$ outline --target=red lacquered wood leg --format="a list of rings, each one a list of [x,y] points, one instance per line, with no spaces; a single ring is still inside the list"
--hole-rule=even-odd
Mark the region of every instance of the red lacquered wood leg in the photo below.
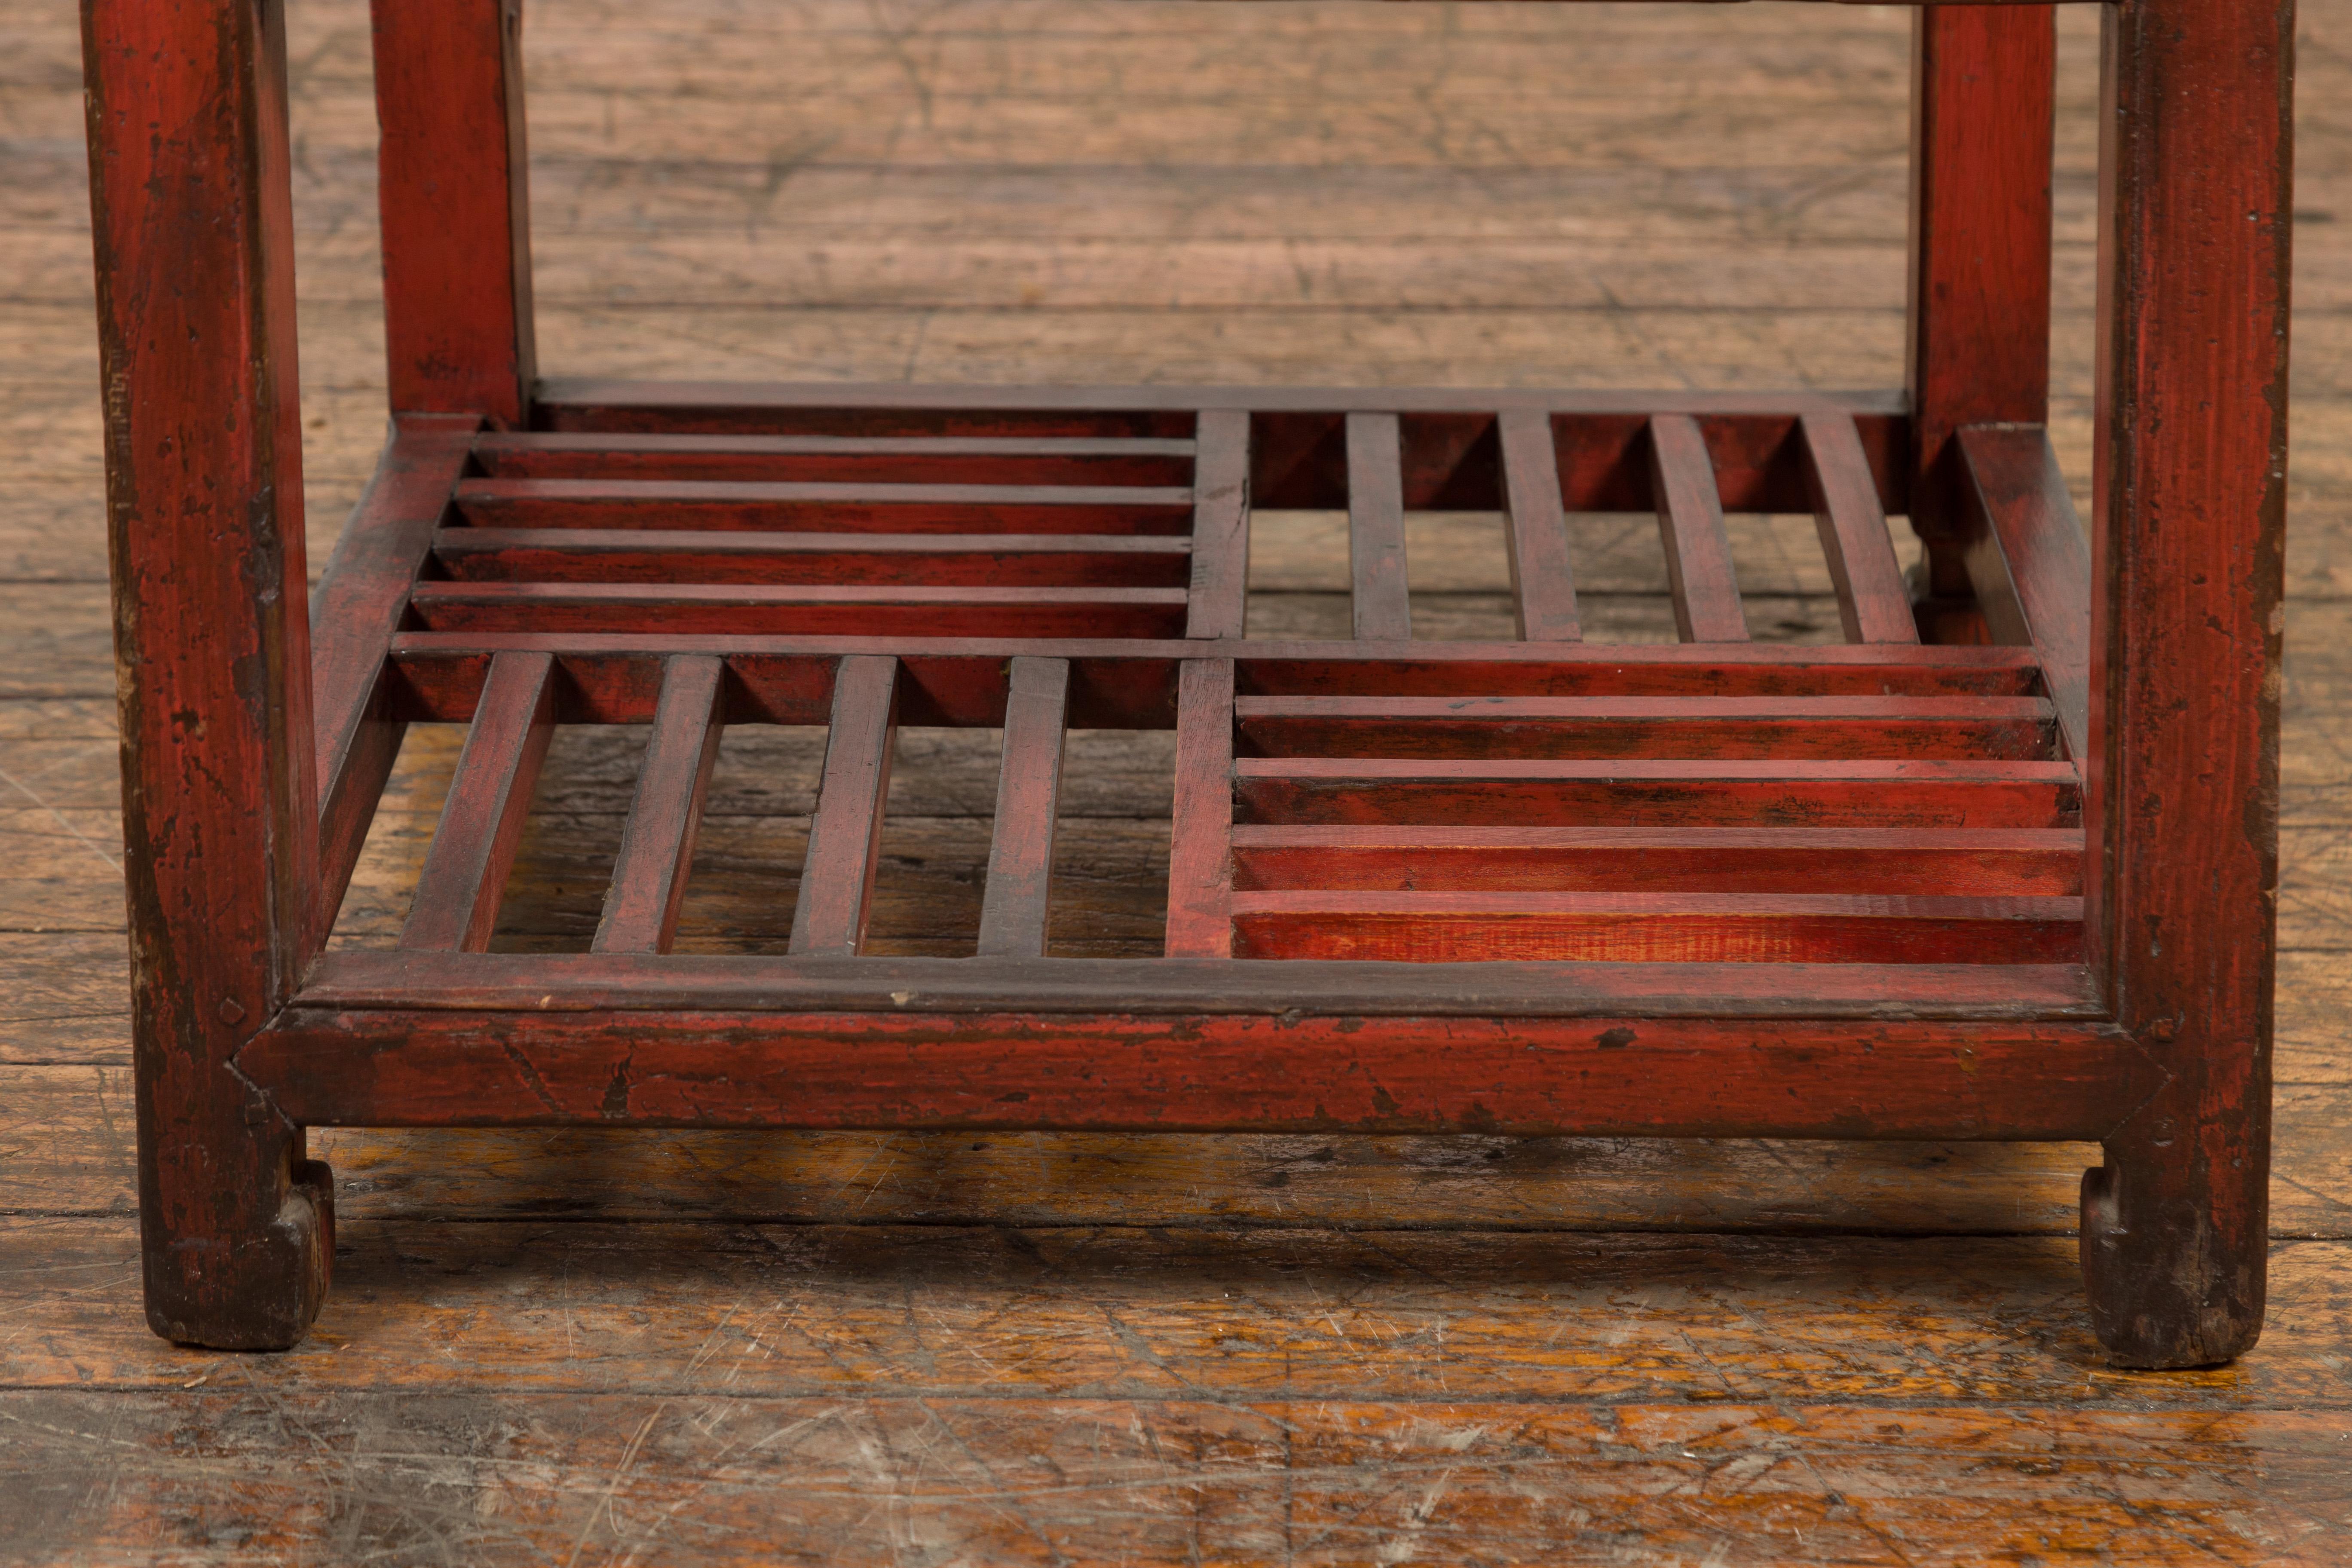
[[[91,0],[85,9],[89,131],[107,426],[110,531],[121,701],[124,807],[140,1138],[140,1198],[148,1321],[174,1341],[230,1349],[285,1348],[301,1337],[324,1297],[333,1242],[327,1169],[304,1158],[301,1131],[235,1065],[236,1055],[282,1005],[312,944],[317,826],[310,699],[282,30],[276,0]]]
[[[2045,423],[2048,409],[2054,28],[2052,6],[2011,5],[1923,5],[1914,22],[1908,384],[1914,411],[1910,519],[1927,548],[1927,570],[1916,607],[1924,641],[1981,642],[1986,634],[1972,600],[1955,510],[1952,436],[1970,425]]]
[[[2274,903],[2285,417],[2292,8],[2263,0],[2139,0],[2105,13],[2098,402],[2085,828],[2102,855],[2086,879],[2089,932],[2117,1018],[2168,1078],[2106,1141],[2106,1165],[2086,1181],[2083,1249],[2095,1324],[2111,1358],[2127,1367],[2173,1367],[2225,1361],[2254,1343],[2263,1313]]]

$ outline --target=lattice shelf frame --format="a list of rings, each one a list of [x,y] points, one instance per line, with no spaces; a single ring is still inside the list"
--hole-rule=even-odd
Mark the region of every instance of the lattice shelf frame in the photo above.
[[[2100,434],[2091,528],[2079,522],[2046,438],[2051,13],[2035,5],[1922,8],[1916,34],[1910,376],[1901,394],[1772,395],[1356,389],[765,387],[541,379],[531,336],[517,13],[501,0],[382,0],[375,16],[394,439],[315,596],[302,563],[282,39],[273,0],[89,1],[90,122],[125,754],[149,1319],[163,1334],[207,1345],[289,1344],[318,1310],[331,1255],[332,1187],[301,1129],[329,1124],[1228,1129],[2100,1140],[2084,1197],[2092,1321],[2124,1364],[2191,1365],[2243,1350],[2262,1320],[2283,447],[2288,22],[2255,0],[2139,0],[2108,14]],[[1066,732],[1087,726],[1176,731],[1165,956],[1057,959],[1045,947]],[[998,804],[975,955],[907,960],[862,953],[896,730],[911,722],[1003,729]],[[717,958],[669,952],[720,737],[740,724],[824,725],[829,737],[787,952]],[[652,735],[591,950],[551,955],[485,951],[550,737],[562,723],[648,724]],[[396,950],[327,951],[330,931],[409,723],[469,726]],[[1273,508],[1346,510],[1351,637],[1283,642],[1247,635],[1249,520]],[[1442,508],[1503,515],[1516,639],[1414,640],[1405,515]],[[1750,638],[1727,513],[1813,515],[1845,641],[1796,647]],[[1572,542],[1580,512],[1654,511],[1680,643],[1585,641]],[[1907,515],[1928,552],[1917,602],[1890,543],[1888,516]]]

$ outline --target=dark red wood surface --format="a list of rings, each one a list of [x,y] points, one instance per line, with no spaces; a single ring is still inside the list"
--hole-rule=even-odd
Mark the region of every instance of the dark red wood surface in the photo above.
[[[674,938],[708,788],[722,735],[725,672],[722,661],[709,656],[683,656],[666,660],[661,696],[592,950],[600,953],[667,953]]]
[[[231,1066],[236,1052],[276,1014],[294,987],[317,931],[317,780],[311,713],[283,21],[275,3],[222,5],[190,0],[94,0],[83,12],[94,247],[108,461],[107,510],[121,702],[121,773],[139,1123],[139,1204],[148,1322],[164,1338],[230,1349],[282,1348],[301,1337],[319,1308],[332,1263],[332,1208],[323,1170],[306,1161],[302,1132]]]
[[[159,1331],[211,1344],[287,1344],[317,1309],[332,1212],[298,1129],[320,1121],[2103,1139],[2108,1162],[2084,1184],[2084,1263],[2102,1342],[2127,1365],[2187,1365],[2242,1351],[2260,1324],[2275,801],[2289,21],[2251,0],[2147,0],[2108,14],[2095,531],[2086,549],[2047,442],[2052,29],[2046,5],[1923,12],[1916,30],[1910,397],[1148,387],[955,389],[533,382],[518,14],[512,0],[375,7],[394,446],[320,596],[316,724],[300,539],[283,43],[272,5],[89,5],[88,50],[131,879],[150,1312]],[[1164,959],[1046,958],[1066,737],[1073,728],[1175,729]],[[786,956],[730,962],[670,957],[722,731],[774,723],[829,726]],[[978,957],[864,958],[900,724],[1003,729]],[[556,725],[652,723],[592,953],[488,955],[503,889]],[[320,953],[408,723],[470,723],[396,953]],[[1350,642],[1246,642],[1253,509],[1346,511]],[[1406,544],[1409,512],[1500,513],[1518,640],[1414,643]],[[1848,647],[1751,644],[1727,511],[1813,513]],[[1682,647],[1580,643],[1574,513],[1654,510]],[[1927,601],[1915,612],[1887,522],[1908,510],[1930,549]],[[1919,647],[1919,626],[2010,647]]]
[[[397,412],[467,412],[506,426],[527,421],[536,373],[528,215],[528,173],[520,46],[521,0],[373,0],[374,78],[380,127],[379,185],[391,405]]]
[[[831,728],[791,932],[793,952],[848,955],[857,952],[865,942],[899,717],[898,661],[888,657],[866,655],[842,658],[833,684]]]
[[[1966,490],[1954,524],[1971,587],[1995,640],[2035,648],[2070,757],[2087,755],[2090,617],[2083,611],[2092,593],[2089,544],[2044,432],[2032,428],[1973,427],[1958,431],[1953,444]]]
[[[545,654],[509,653],[494,659],[418,880],[400,943],[405,949],[479,952],[487,948],[541,770],[553,736],[554,662]]]
[[[2084,1139],[2113,1128],[2121,1099],[2154,1081],[2140,1048],[2106,1025],[1658,1019],[1633,1015],[1571,1019],[1233,1014],[1087,1017],[970,1010],[927,1016],[810,1012],[758,1016],[666,1006],[655,1012],[296,1011],[238,1060],[297,1119],[316,1124],[773,1126],[1445,1131],[1547,1134]]]
[[[1907,373],[1913,424],[1911,521],[1928,543],[1932,592],[1965,600],[1969,584],[1948,538],[1958,525],[1948,448],[1956,431],[1972,425],[2044,423],[2049,405],[2055,27],[2051,6],[2024,5],[1925,7],[1914,16]]]
[[[1686,416],[1663,415],[1650,422],[1652,487],[1678,631],[1685,642],[1713,643],[1747,640],[1748,634],[1712,461],[1698,425]]]
[[[1051,893],[1062,770],[1065,759],[1069,665],[1066,659],[1024,658],[1012,660],[994,818],[977,950],[982,956],[1034,957],[1044,954]]]
[[[2109,977],[2116,1016],[2171,1076],[2117,1134],[2084,1189],[2084,1266],[2101,1342],[2127,1365],[2188,1365],[2241,1354],[2260,1332],[2265,1289],[2284,525],[2294,37],[2292,6],[2245,0],[2145,0],[2109,14],[2101,194],[2098,428],[2094,480],[2089,729],[2084,814],[2098,868],[2086,885],[2093,960]]]
[[[1518,636],[1538,641],[1576,641],[1581,635],[1577,607],[1574,573],[1562,497],[1558,454],[1550,418],[1538,410],[1522,409],[1503,412],[1497,422],[1504,489],[1503,508],[1507,532],[1507,548]]]

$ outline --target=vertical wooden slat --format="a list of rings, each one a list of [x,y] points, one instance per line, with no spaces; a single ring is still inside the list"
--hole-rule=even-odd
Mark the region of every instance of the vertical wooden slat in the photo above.
[[[1408,640],[1411,635],[1403,521],[1402,463],[1399,422],[1393,414],[1350,413],[1346,421],[1354,637],[1365,640]]]
[[[844,657],[836,672],[830,732],[789,943],[790,952],[848,956],[860,950],[867,924],[898,722],[898,660],[890,656]]]
[[[1851,643],[1917,643],[1917,631],[1874,481],[1852,417],[1843,415],[1807,414],[1801,418],[1808,480],[1820,538],[1837,594],[1845,637]]]
[[[1581,634],[1551,418],[1547,412],[1534,408],[1505,410],[1498,419],[1509,566],[1519,637],[1531,640],[1578,640]]]
[[[552,659],[547,653],[508,653],[493,658],[399,942],[404,949],[479,952],[487,948],[540,771],[552,735]]]
[[[1685,642],[1747,641],[1748,637],[1712,461],[1696,421],[1686,416],[1659,416],[1650,421],[1653,488],[1678,630]]]
[[[1915,528],[1928,542],[1933,593],[1962,596],[1969,587],[1951,531],[1961,521],[1949,513],[1957,479],[1947,459],[1951,435],[1964,426],[1991,423],[2041,424],[2048,411],[2054,58],[2053,7],[2030,5],[1923,5],[1914,17],[1907,364],[1913,440],[1910,515]]]
[[[325,1167],[305,1160],[303,1139],[230,1064],[285,1002],[316,947],[317,800],[308,634],[284,28],[276,0],[219,5],[92,0],[82,7],[89,156],[106,446],[107,510],[121,728],[121,776],[139,1138],[138,1199],[149,1324],[166,1338],[226,1349],[285,1348],[299,1338],[318,1309],[331,1260],[331,1199]]]
[[[391,402],[395,412],[477,411],[504,425],[524,422],[535,373],[519,0],[373,0],[374,75],[381,135],[379,184]]]
[[[2112,1357],[2129,1366],[2184,1366],[2224,1360],[2252,1346],[2262,1324],[2265,1288],[2287,415],[2294,6],[2273,0],[2138,0],[2105,8],[2089,745],[2084,820],[2099,858],[2086,885],[2092,952],[2106,971],[2116,1016],[2166,1076],[2162,1088],[2105,1142],[2106,1163],[2085,1182],[2082,1245],[2095,1329]]]
[[[1058,793],[1065,750],[1068,660],[1061,658],[1023,657],[1013,659],[992,836],[977,950],[982,956],[1041,957],[1045,951],[1058,808]]]
[[[713,656],[673,656],[665,661],[664,679],[646,752],[592,951],[600,952],[657,953],[669,952],[689,873],[703,804],[720,742],[724,660]]]
[[[1232,880],[1230,843],[1233,825],[1234,663],[1229,659],[1186,660],[1180,675],[1178,731],[1165,954],[1171,957],[1230,957],[1232,950]]]
[[[2087,754],[2091,578],[2088,543],[2045,431],[2030,426],[1962,428],[1953,438],[1969,509],[1960,531],[1974,592],[1996,642],[2036,648],[2068,757],[2081,762]]]
[[[1196,434],[1193,485],[1195,498],[1187,637],[1230,638],[1244,636],[1249,542],[1249,464],[1250,415],[1243,410],[1204,410],[1200,414]]]

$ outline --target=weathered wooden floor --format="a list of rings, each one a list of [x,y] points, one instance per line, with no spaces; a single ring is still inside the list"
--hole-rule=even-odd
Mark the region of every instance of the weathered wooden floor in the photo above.
[[[50,1563],[2342,1563],[2352,1551],[2352,0],[2305,4],[2273,1314],[2261,1348],[2231,1369],[2152,1377],[2104,1370],[2088,1334],[2070,1233],[2083,1148],[1325,1139],[349,1133],[314,1140],[341,1178],[336,1291],[310,1342],[281,1357],[190,1353],[152,1338],[138,1310],[112,715],[76,22],[68,0],[0,4],[0,1561]],[[1259,6],[1063,0],[533,0],[529,37],[542,363],[557,370],[862,378],[1884,385],[1900,379],[1906,15],[1856,7]],[[366,21],[356,0],[293,0],[312,558],[356,495],[383,429]],[[993,784],[992,738],[913,731],[893,789],[878,934],[897,951],[969,951]],[[787,925],[815,745],[780,735],[730,747],[699,859],[686,946],[761,946]],[[1163,855],[1165,758],[1099,735],[1074,742],[1059,950],[1150,950],[1159,910],[1122,875]],[[502,944],[575,942],[593,923],[634,765],[627,732],[566,737],[501,921]],[[2094,16],[2064,16],[2058,262],[2061,453],[2086,482]],[[418,733],[338,940],[385,941],[450,758],[446,737]],[[1415,520],[1415,617],[1428,632],[1493,622],[1504,590],[1489,519]],[[1266,520],[1253,626],[1345,624],[1331,519]],[[1762,521],[1750,622],[1788,638],[1832,635],[1825,579]],[[1638,530],[1579,569],[1601,628],[1658,636],[1664,576]]]

